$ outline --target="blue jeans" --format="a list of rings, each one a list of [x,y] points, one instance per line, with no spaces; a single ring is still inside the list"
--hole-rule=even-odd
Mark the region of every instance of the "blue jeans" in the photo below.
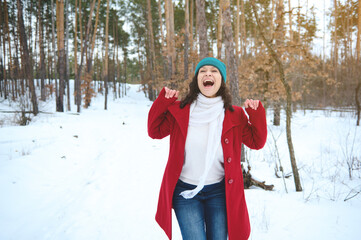
[[[180,228],[183,240],[227,240],[227,218],[225,194],[225,185],[224,180],[218,183],[204,186],[204,187],[193,199],[186,199],[181,196],[180,193],[185,190],[190,190],[195,188],[195,185],[188,184],[178,180],[173,196],[173,206]]]

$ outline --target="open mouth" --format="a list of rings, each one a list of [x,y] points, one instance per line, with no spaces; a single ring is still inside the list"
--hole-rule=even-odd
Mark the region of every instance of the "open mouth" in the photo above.
[[[203,83],[204,87],[213,86],[214,84],[215,83],[211,80],[207,80],[203,81]]]

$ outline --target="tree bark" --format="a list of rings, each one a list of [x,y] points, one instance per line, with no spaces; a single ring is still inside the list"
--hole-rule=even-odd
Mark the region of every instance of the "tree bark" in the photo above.
[[[360,68],[361,68],[360,59],[360,55],[361,35],[361,4],[359,0],[358,3],[358,25],[357,23],[358,29],[357,35],[356,50],[356,61],[357,71],[356,69],[357,85],[355,91],[355,99],[357,111],[356,113],[357,117],[356,124],[358,127],[360,124],[360,113],[361,111],[360,98],[361,80]]]
[[[282,49],[284,44],[285,35],[284,28],[284,18],[283,13],[284,15],[284,9],[283,0],[277,0],[276,5],[276,28],[273,34],[274,34],[276,47],[278,49]],[[274,104],[274,120],[273,122],[274,126],[280,126],[281,105],[278,99]],[[281,58],[283,50],[279,50],[278,53]],[[273,26],[273,20],[272,22],[271,26],[272,24]]]
[[[294,179],[296,191],[302,191],[302,188],[298,171],[294,150],[292,141],[291,126],[292,108],[291,110],[292,104],[292,92],[291,87],[288,83],[285,77],[284,68],[283,64],[277,53],[275,51],[273,47],[270,43],[268,39],[267,40],[263,31],[263,26],[261,26],[258,15],[255,3],[255,0],[252,0],[251,3],[252,7],[256,20],[257,24],[257,28],[271,56],[276,63],[279,71],[281,81],[286,92],[287,97],[286,118],[286,132],[290,158]]]
[[[116,82],[119,82],[120,84],[119,71],[119,65],[118,60],[119,62],[118,53],[118,45],[117,43],[114,47],[113,58],[114,73],[113,82],[113,99],[116,99],[117,97],[117,86]],[[113,31],[115,34],[115,43],[119,42],[118,41],[118,19],[115,19],[115,24],[113,24]],[[119,95],[118,95],[119,97],[121,96]]]
[[[223,27],[224,41],[226,53],[227,77],[227,81],[229,81],[231,94],[232,96],[233,104],[239,106],[241,105],[241,100],[239,95],[239,91],[238,72],[237,63],[235,54],[235,50],[233,38],[233,32],[231,22],[231,17],[230,0],[222,0],[220,3],[220,8],[222,8]]]
[[[290,0],[288,1],[289,15],[289,31],[290,41],[293,42],[293,37],[292,22],[292,13],[291,2]]]
[[[96,0],[93,0],[90,11],[87,25],[85,39],[81,41],[81,52],[80,63],[78,66],[77,74],[77,78],[79,82],[79,89],[77,92],[77,112],[80,112],[81,98],[81,83],[80,85],[81,78],[80,80],[83,65],[84,55],[88,48],[89,35],[90,35],[91,22]],[[81,15],[80,17],[81,9],[80,4],[79,7],[79,21],[81,25]],[[80,34],[82,31],[81,26],[80,28]],[[81,4],[81,1],[78,3]]]
[[[189,77],[189,64],[188,60],[189,52],[189,0],[185,0],[185,33],[184,52],[184,80],[187,81]]]
[[[7,99],[9,91],[8,90],[8,83],[7,79],[8,79],[6,68],[6,42],[6,37],[7,35],[9,46],[9,53],[8,51],[9,57],[8,65],[9,73],[9,79],[11,79],[12,60],[11,55],[9,28],[8,17],[8,13],[7,4],[6,0],[4,0],[4,4],[1,0],[0,3],[3,7],[4,19],[4,25],[2,33],[3,41],[3,66],[2,64],[3,70],[2,70],[4,85],[4,99]]]
[[[175,74],[177,73],[176,59],[176,55],[175,38],[175,34],[174,17],[174,3],[171,1],[173,0],[169,0],[170,14],[170,21],[171,39],[171,46],[172,64],[172,73]]]
[[[161,46],[164,46],[165,39],[164,38],[163,23],[162,17],[161,4],[161,0],[158,0],[158,14],[160,27],[161,41]]]
[[[41,18],[42,12],[42,7],[41,0],[39,0],[38,3],[38,13],[39,33],[39,42],[40,56],[39,69],[40,73],[41,91],[41,95],[40,100],[45,101],[46,99],[45,79],[46,75],[45,62],[45,57],[43,41],[43,33],[42,16]]]
[[[65,50],[65,60],[66,68],[65,77],[65,81],[67,85],[67,110],[69,111],[71,110],[70,93],[70,89],[69,76],[70,72],[69,67],[70,69],[69,58],[69,28],[68,24],[69,12],[69,0],[65,0],[65,41],[66,45]]]
[[[194,56],[194,38],[193,34],[194,24],[193,18],[194,20],[194,0],[190,0],[190,31],[189,29],[190,35],[190,50],[192,58],[191,61],[190,71],[193,72],[195,67],[195,60],[193,56]]]
[[[78,60],[77,54],[78,50],[78,45],[77,34],[78,30],[77,21],[78,15],[77,17],[78,7],[78,0],[75,0],[75,10],[74,29],[74,79],[75,77],[74,86],[74,101],[77,106],[78,100],[78,93],[80,90],[80,83],[79,85],[80,80],[78,77],[78,68],[77,64]],[[78,106],[78,112],[80,112],[80,106]],[[80,8],[79,10],[81,10]]]
[[[18,14],[18,29],[22,51],[21,57],[23,66],[23,72],[26,77],[28,81],[28,85],[30,89],[31,99],[32,104],[33,108],[33,114],[36,115],[38,114],[38,107],[37,100],[34,83],[33,79],[33,75],[32,62],[30,58],[29,51],[27,44],[27,37],[25,31],[23,16],[22,4],[21,0],[17,0]]]
[[[93,55],[94,51],[97,28],[99,18],[100,0],[98,0],[97,5],[95,24],[93,30],[93,32],[91,42],[91,46],[89,50],[89,52],[87,56],[86,69],[84,85],[84,107],[87,108],[90,106],[92,97],[94,96],[94,90],[92,86],[93,76],[93,69],[92,71],[93,63]]]
[[[222,14],[223,28],[225,48],[226,62],[227,67],[228,71],[227,78],[230,84],[230,89],[232,97],[233,104],[237,106],[241,106],[241,99],[239,95],[238,67],[238,62],[235,54],[236,50],[234,46],[233,34],[231,20],[232,22],[231,15],[231,11],[230,0],[220,0],[220,7]],[[245,149],[243,143],[241,146],[241,162],[245,162]]]
[[[58,0],[56,1],[57,29],[57,38],[58,56],[58,60],[59,82],[59,91],[57,95],[56,106],[56,111],[59,112],[64,112],[64,101],[63,96],[64,98],[65,80],[66,67],[65,56],[64,35],[64,0]]]
[[[106,20],[105,33],[105,50],[104,63],[103,72],[103,76],[105,91],[105,98],[104,109],[107,110],[108,91],[108,80],[109,76],[108,71],[108,61],[109,55],[108,57],[109,45],[109,38],[108,34],[109,24],[109,0],[107,0]]]
[[[236,56],[237,61],[239,58],[240,53],[239,44],[240,32],[239,34],[240,26],[240,0],[237,0],[236,5],[236,21],[235,34],[234,41],[235,39]]]
[[[221,53],[222,55],[222,35],[223,37],[222,32],[222,9],[220,6],[219,11],[218,23],[217,32],[217,55],[218,59],[220,59],[222,58]]]
[[[127,60],[128,52],[124,45],[123,46],[123,60],[124,76],[124,83],[123,92],[123,96],[126,96],[127,92],[126,90],[127,76]]]
[[[338,12],[337,0],[334,0],[334,40],[333,38],[334,44],[333,54],[334,68],[334,77],[337,83],[338,75],[337,77],[338,73],[337,69],[338,67],[338,45],[337,28],[337,10]]]
[[[173,69],[172,50],[172,43],[171,26],[171,22],[170,17],[171,19],[171,14],[170,10],[171,0],[165,0],[165,14],[166,30],[167,34],[166,36],[167,54],[167,62],[168,60],[167,69],[167,80],[168,80],[172,79],[173,73],[174,75]]]
[[[0,50],[0,98],[2,98],[5,96],[6,96],[6,87],[7,88],[6,84],[3,85],[4,80],[5,64],[5,58],[6,54],[5,47],[5,37],[3,23],[3,18],[2,11],[0,11],[0,49],[1,49],[2,44],[4,46],[3,48],[3,52]],[[0,6],[2,7],[3,5],[2,0],[0,0]],[[3,59],[3,54],[4,56],[4,62]],[[3,92],[3,88],[4,90],[4,95]],[[5,97],[4,99],[6,99],[6,97]]]
[[[160,31],[161,37],[160,35],[161,50],[160,48],[162,58],[163,72],[164,79],[167,79],[167,65],[167,54],[166,39],[164,35],[162,12],[162,1],[160,0],[158,0],[158,15],[160,27]]]
[[[247,39],[246,31],[245,16],[244,0],[241,0],[241,14],[242,12],[241,19],[241,53],[242,57],[245,57],[246,53],[247,45],[246,39]]]
[[[196,14],[197,28],[199,39],[199,55],[200,59],[202,59],[209,56],[208,49],[207,30],[206,20],[205,9],[205,0],[196,0],[196,10],[197,8]]]
[[[148,88],[149,96],[151,101],[154,101],[156,96],[155,87],[153,86],[157,85],[155,83],[156,76],[155,78],[155,56],[154,41],[153,28],[152,24],[153,20],[152,21],[151,0],[147,0],[147,20],[148,46],[148,50],[149,56],[147,56],[148,63],[148,69],[150,76],[150,80],[148,83]]]
[[[51,17],[52,25],[51,23],[52,31],[52,50],[53,58],[52,65],[51,69],[53,74],[52,73],[52,78],[55,79],[55,87],[56,99],[58,99],[58,90],[57,71],[57,63],[56,52],[55,35],[56,37],[55,30],[55,22],[54,5],[54,0],[52,0],[51,1],[51,11],[52,15]],[[55,0],[56,2],[58,0]]]
[[[273,125],[276,126],[280,126],[280,117],[281,107],[279,101],[278,101],[274,103],[274,110],[273,108],[274,112],[272,113],[274,113],[273,118]]]

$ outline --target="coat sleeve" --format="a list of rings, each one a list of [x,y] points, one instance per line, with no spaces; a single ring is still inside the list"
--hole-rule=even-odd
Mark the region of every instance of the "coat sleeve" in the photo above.
[[[163,88],[159,95],[152,105],[150,110],[148,114],[148,134],[151,138],[156,139],[161,139],[169,135],[170,133],[171,127],[174,121],[174,119],[167,109],[167,108],[175,102],[177,98],[174,97],[169,99],[165,98],[165,89]]]
[[[257,150],[263,148],[266,142],[267,136],[267,127],[265,110],[261,102],[260,102],[259,106],[256,111],[250,108],[246,108],[246,112],[247,112],[249,116],[249,120],[245,125],[242,136],[243,142],[245,145],[252,149],[256,149]],[[248,120],[247,116],[243,117]],[[241,112],[245,115],[244,111]]]

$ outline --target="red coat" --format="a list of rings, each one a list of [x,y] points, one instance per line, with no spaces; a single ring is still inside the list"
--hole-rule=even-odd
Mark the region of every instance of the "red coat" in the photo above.
[[[250,118],[249,120],[241,107],[234,106],[234,113],[226,109],[221,139],[224,157],[225,182],[226,200],[228,231],[229,240],[247,240],[250,233],[250,223],[244,193],[243,176],[240,162],[241,156],[241,142],[253,149],[259,149],[263,147],[266,141],[267,133],[267,128],[264,108],[261,103],[256,111],[248,107],[246,110]],[[148,133],[151,138],[156,139],[160,139],[170,135],[170,146],[169,155],[160,190],[156,220],[166,233],[170,240],[172,237],[172,196],[183,167],[185,144],[188,126],[190,105],[186,105],[182,110],[180,107],[180,102],[174,97],[170,99],[165,99],[165,90],[163,89],[153,104],[149,112],[148,119]]]

